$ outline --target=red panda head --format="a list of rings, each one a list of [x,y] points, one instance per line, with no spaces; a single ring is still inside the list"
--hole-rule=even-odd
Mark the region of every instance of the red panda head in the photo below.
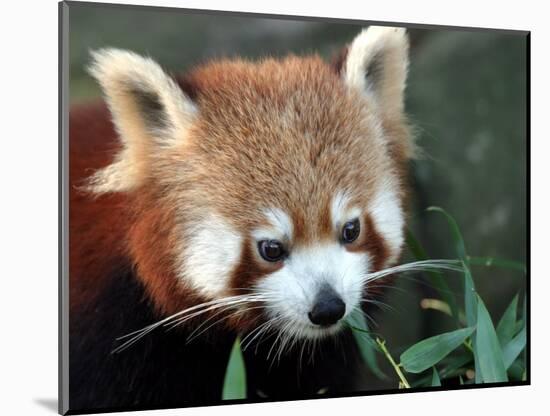
[[[151,60],[125,51],[109,49],[94,53],[91,71],[103,87],[122,146],[111,165],[97,172],[90,180],[90,188],[94,193],[123,192],[131,196],[134,220],[128,236],[128,249],[139,275],[155,305],[166,315],[199,303],[249,296],[249,302],[235,300],[231,307],[245,315],[271,319],[275,326],[296,336],[314,337],[336,332],[344,318],[361,305],[368,273],[387,267],[398,259],[403,241],[404,215],[404,168],[412,150],[405,119],[403,98],[408,62],[408,41],[404,29],[372,27],[355,37],[337,70],[317,57],[290,57],[280,60],[268,59],[255,63],[239,60],[214,62],[198,68],[178,83]],[[230,326],[257,323],[258,319],[229,319]],[[259,308],[245,312],[255,300]]]

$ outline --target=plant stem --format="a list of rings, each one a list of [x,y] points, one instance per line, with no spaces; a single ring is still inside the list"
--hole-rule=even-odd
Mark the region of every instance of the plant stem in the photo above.
[[[410,385],[406,379],[399,366],[394,360],[389,352],[385,346],[385,342],[382,341],[378,338],[376,338],[376,341],[382,351],[390,363],[393,367],[399,378],[401,383],[402,383],[405,388],[410,388]]]
[[[471,344],[465,340],[463,343],[464,346],[473,354],[474,354],[474,352],[473,348]]]

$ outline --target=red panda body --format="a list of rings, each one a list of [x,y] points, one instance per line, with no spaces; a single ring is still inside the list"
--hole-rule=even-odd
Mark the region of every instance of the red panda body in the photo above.
[[[401,30],[374,28],[359,35],[337,68],[315,57],[268,60],[259,63],[225,61],[208,64],[174,81],[151,61],[123,51],[106,51],[96,54],[92,72],[104,88],[108,103],[73,107],[70,114],[70,409],[157,408],[219,403],[228,354],[236,335],[249,339],[253,346],[245,350],[249,398],[296,398],[313,396],[319,392],[348,393],[362,389],[363,366],[350,333],[341,329],[353,310],[363,308],[368,273],[384,269],[397,261],[401,249],[405,188],[404,174],[411,147],[401,104],[406,70],[407,38]],[[114,354],[122,336],[152,326],[151,335],[133,338]],[[163,322],[176,324],[171,331],[158,326]],[[310,352],[308,340],[318,346],[316,353]]]

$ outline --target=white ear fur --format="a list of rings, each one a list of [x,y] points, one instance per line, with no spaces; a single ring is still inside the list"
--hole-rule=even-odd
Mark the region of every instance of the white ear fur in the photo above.
[[[97,172],[90,180],[90,189],[96,193],[130,190],[138,186],[148,170],[149,159],[159,147],[166,147],[179,142],[194,119],[197,110],[194,104],[156,62],[149,58],[142,57],[132,52],[116,49],[103,49],[92,53],[92,62],[88,70],[99,82],[103,90],[123,147],[111,165]]]
[[[342,75],[346,84],[351,88],[357,89],[364,93],[370,101],[375,103],[387,117],[401,116],[404,108],[404,95],[408,66],[408,37],[404,28],[372,26],[363,31],[354,39],[349,48],[342,70]]]

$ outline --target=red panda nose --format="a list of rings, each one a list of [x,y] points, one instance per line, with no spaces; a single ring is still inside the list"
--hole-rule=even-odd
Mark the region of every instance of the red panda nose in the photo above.
[[[325,286],[319,291],[312,309],[308,314],[309,319],[314,325],[327,326],[334,324],[345,315],[345,304],[335,291],[329,286]]]

